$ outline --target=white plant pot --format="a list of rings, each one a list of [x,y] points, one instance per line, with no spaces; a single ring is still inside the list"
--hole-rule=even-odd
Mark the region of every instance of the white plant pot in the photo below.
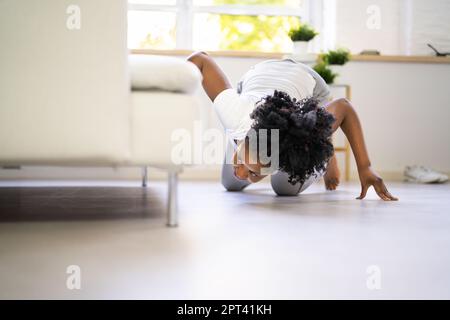
[[[311,43],[306,41],[294,41],[293,44],[292,56],[290,57],[297,61],[305,63],[314,63],[317,59],[317,54],[311,53]]]
[[[293,44],[293,55],[305,55],[310,53],[310,42],[308,41],[294,41]]]

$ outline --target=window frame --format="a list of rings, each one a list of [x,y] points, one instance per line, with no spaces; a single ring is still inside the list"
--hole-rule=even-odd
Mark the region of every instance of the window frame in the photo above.
[[[310,23],[310,12],[311,8],[309,0],[302,0],[303,4],[302,8],[294,9],[290,7],[271,5],[213,5],[209,6],[205,5],[194,5],[194,0],[176,0],[175,5],[165,5],[138,3],[132,3],[128,2],[128,10],[143,11],[152,11],[171,12],[176,14],[176,42],[175,50],[193,50],[193,22],[195,13],[209,13],[216,14],[239,15],[256,16],[260,15],[275,16],[286,16],[301,17],[303,21]]]

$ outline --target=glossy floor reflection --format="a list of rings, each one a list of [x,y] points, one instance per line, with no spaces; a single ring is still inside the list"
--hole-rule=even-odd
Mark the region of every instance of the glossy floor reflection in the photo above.
[[[324,192],[322,184],[315,185],[297,198],[282,198],[274,196],[269,185],[264,183],[252,186],[243,193],[226,193],[219,184],[211,182],[180,182],[180,227],[173,229],[164,227],[166,184],[162,182],[151,182],[145,191],[135,182],[85,183],[16,183],[0,182],[0,298],[69,298],[106,298],[211,299],[222,298],[245,299],[360,298],[450,298],[450,185],[434,185],[390,184],[392,193],[400,197],[400,202],[386,203],[378,200],[372,191],[365,201],[353,200],[359,193],[358,184],[345,184],[337,192]],[[77,264],[81,269],[81,290],[67,290],[66,267]],[[373,270],[379,270],[378,282],[380,289],[370,290],[374,275]]]

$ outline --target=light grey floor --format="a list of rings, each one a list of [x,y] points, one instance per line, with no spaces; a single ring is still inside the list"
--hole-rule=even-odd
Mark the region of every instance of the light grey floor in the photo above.
[[[24,183],[22,188],[6,188],[2,181],[0,191],[0,298],[148,298],[227,299],[380,298],[450,298],[450,185],[432,185],[390,184],[392,193],[400,197],[400,201],[387,203],[378,200],[372,191],[366,201],[354,200],[359,191],[357,183],[344,185],[337,192],[325,192],[322,185],[315,185],[297,198],[281,198],[274,196],[268,184],[253,185],[245,193],[226,193],[217,182],[180,183],[180,227],[172,230],[164,226],[164,216],[166,185],[161,182],[150,182],[147,192],[136,186],[138,182],[80,186],[69,183],[63,187],[29,188]],[[66,267],[77,264],[81,269],[81,290],[69,290],[66,286]]]

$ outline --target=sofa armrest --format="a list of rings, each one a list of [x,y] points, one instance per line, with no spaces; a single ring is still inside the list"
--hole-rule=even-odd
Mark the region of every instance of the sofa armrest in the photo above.
[[[150,90],[154,89],[173,92],[190,93],[194,92],[199,86],[202,79],[202,75],[196,66],[190,62],[180,58],[154,55],[134,54],[130,54],[129,60],[131,83],[132,90]]]
[[[197,96],[178,93],[159,91],[150,92],[146,91],[136,91],[131,93],[131,156],[127,165],[140,166],[151,166],[163,168],[169,168],[180,167],[180,165],[173,162],[172,153],[173,147],[181,142],[179,141],[173,141],[174,133],[179,132],[186,133],[189,143],[194,136],[194,129],[200,118],[200,102]]]

